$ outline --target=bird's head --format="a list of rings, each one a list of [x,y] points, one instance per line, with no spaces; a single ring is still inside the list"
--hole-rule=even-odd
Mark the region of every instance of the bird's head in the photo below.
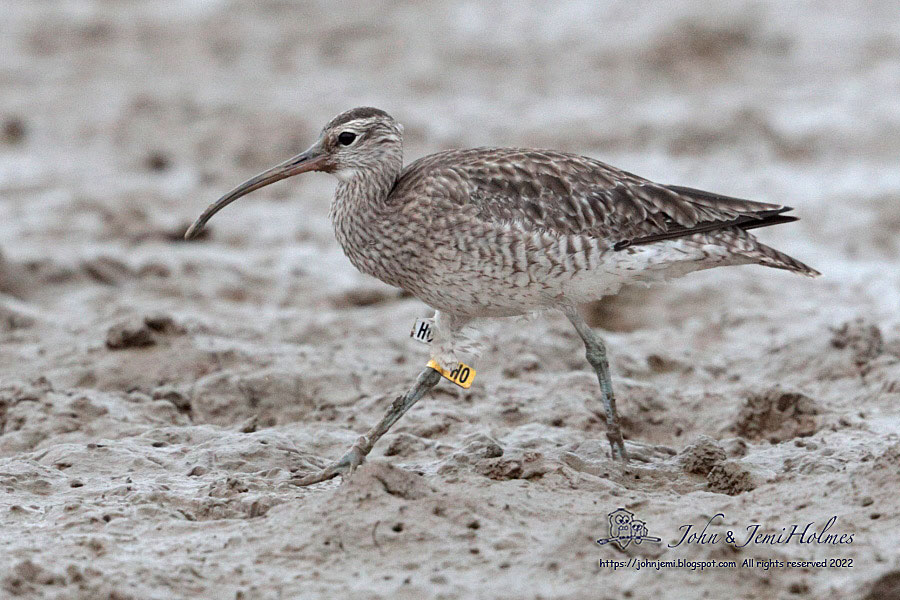
[[[321,171],[333,174],[343,182],[348,182],[360,175],[371,174],[382,177],[395,178],[402,166],[402,126],[384,111],[369,107],[361,107],[346,111],[336,116],[325,126],[316,142],[305,151],[278,165],[242,183],[209,206],[186,232],[185,238],[190,239],[197,235],[212,216],[230,203],[251,192],[277,181],[308,171]]]

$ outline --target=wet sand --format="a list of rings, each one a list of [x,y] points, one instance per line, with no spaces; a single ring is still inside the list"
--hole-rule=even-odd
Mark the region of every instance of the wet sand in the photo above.
[[[683,597],[802,598],[899,598],[900,458],[900,211],[900,41],[893,2],[803,4],[672,2],[644,12],[632,2],[494,3],[7,2],[0,7],[0,295],[0,596],[32,598],[644,598]],[[760,267],[713,269],[661,287],[635,288],[583,309],[607,340],[626,438],[655,450],[654,462],[620,465],[610,461],[597,386],[575,332],[560,314],[485,323],[475,385],[466,392],[444,382],[401,420],[352,479],[298,489],[290,479],[338,457],[408,386],[427,360],[427,348],[407,337],[414,320],[431,314],[421,302],[354,271],[333,238],[327,212],[334,183],[327,175],[309,175],[260,190],[219,214],[202,240],[184,243],[180,234],[208,203],[244,179],[306,148],[330,116],[358,104],[383,107],[405,125],[407,161],[444,148],[486,145],[539,146],[584,153],[655,180],[794,206],[801,222],[757,232],[760,238],[823,272],[817,281]],[[607,514],[622,506],[662,542],[597,545],[610,534]],[[819,533],[834,516],[828,534],[852,535],[852,543],[771,541],[794,525]],[[739,547],[706,538],[668,548],[713,519],[706,533],[772,534]],[[635,569],[634,561],[736,561],[737,567]],[[791,567],[786,562],[852,559],[852,567]],[[783,566],[739,566],[746,561],[782,561]]]

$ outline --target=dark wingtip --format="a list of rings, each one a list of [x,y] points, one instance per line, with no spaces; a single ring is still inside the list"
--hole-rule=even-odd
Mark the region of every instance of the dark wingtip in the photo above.
[[[776,213],[755,221],[749,221],[736,225],[740,228],[746,230],[765,227],[799,221],[798,217],[791,215],[784,215]]]
[[[743,216],[731,221],[709,222],[702,223],[698,226],[693,228],[672,230],[666,232],[633,239],[619,241],[612,247],[616,251],[622,250],[633,245],[643,245],[676,238],[685,237],[698,233],[709,232],[732,227],[747,230],[794,222],[799,220],[797,216],[779,214],[789,209],[776,209],[752,216]]]

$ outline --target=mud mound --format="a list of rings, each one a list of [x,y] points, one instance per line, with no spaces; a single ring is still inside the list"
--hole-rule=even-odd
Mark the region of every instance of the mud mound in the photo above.
[[[722,463],[726,458],[726,452],[718,442],[706,436],[700,436],[697,442],[685,448],[678,457],[678,460],[682,465],[685,471],[706,476],[712,468]]]
[[[813,435],[819,426],[816,416],[820,413],[816,402],[808,396],[798,391],[787,390],[778,386],[752,395],[744,403],[731,429],[740,436],[752,440],[766,440],[772,443],[777,443],[800,437],[807,437]]]
[[[338,490],[337,497],[344,500],[348,500],[358,503],[366,502],[379,495],[387,495],[406,500],[417,500],[434,493],[433,489],[422,476],[388,462],[379,460],[370,460],[360,466],[352,476]]]
[[[758,485],[758,481],[753,472],[739,461],[733,460],[727,460],[714,465],[707,474],[708,489],[713,492],[731,495],[737,495],[752,490]]]
[[[848,350],[854,362],[858,367],[862,367],[879,356],[884,350],[884,342],[880,328],[876,325],[861,318],[843,323],[841,326],[832,329],[831,345],[835,348]]]
[[[884,600],[900,598],[900,571],[890,571],[877,579],[869,588],[862,600]]]

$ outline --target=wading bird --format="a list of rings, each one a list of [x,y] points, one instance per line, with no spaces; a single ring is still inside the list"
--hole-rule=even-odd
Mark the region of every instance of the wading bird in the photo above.
[[[243,195],[280,180],[309,171],[331,172],[339,181],[330,212],[336,238],[355,268],[414,295],[436,310],[430,362],[447,371],[456,367],[462,328],[475,318],[515,316],[545,309],[561,309],[584,342],[587,360],[597,374],[613,458],[629,459],[619,425],[605,345],[579,315],[576,305],[614,294],[626,283],[663,281],[699,270],[725,265],[758,264],[816,277],[817,271],[760,242],[747,230],[795,221],[788,207],[733,198],[686,187],[657,184],[588,157],[547,150],[512,148],[479,148],[438,152],[403,167],[402,126],[382,110],[363,106],[339,114],[325,126],[316,142],[304,152],[244,182],[209,206],[185,234],[190,240],[216,212]],[[430,365],[421,372],[412,388],[392,403],[388,412],[337,461],[297,482],[301,486],[352,473],[391,426],[442,378]]]

